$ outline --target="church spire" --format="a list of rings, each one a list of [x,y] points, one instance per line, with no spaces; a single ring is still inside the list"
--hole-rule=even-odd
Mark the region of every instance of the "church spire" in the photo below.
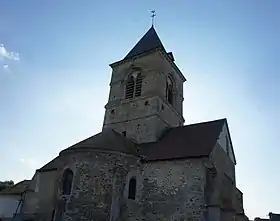
[[[157,48],[161,48],[165,51],[164,47],[160,39],[155,30],[153,24],[151,27],[146,33],[131,50],[125,57],[124,59],[128,59],[141,54],[152,50]]]

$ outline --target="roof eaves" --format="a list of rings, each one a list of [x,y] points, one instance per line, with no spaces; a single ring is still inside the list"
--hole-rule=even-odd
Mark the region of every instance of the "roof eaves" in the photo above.
[[[153,49],[142,53],[129,58],[125,58],[123,59],[110,64],[108,65],[112,68],[113,68],[118,65],[131,61],[135,61],[135,60],[145,56],[149,54],[163,49],[159,48],[161,47],[158,47]]]
[[[183,81],[183,82],[187,81],[187,80],[176,64],[173,60],[172,62],[172,60],[166,51],[163,51],[162,53],[163,55],[168,61],[171,65],[179,74],[179,75]]]
[[[209,157],[209,154],[205,154],[205,155],[194,156],[190,156],[174,157],[169,158],[155,159],[146,159],[143,161],[148,162],[152,162],[167,161],[175,161],[187,159],[204,159]]]
[[[234,162],[236,166],[237,163],[235,155],[232,141],[230,133],[229,128],[226,117],[225,119],[225,125],[226,125],[229,137],[230,144],[232,148],[233,158],[234,156]]]
[[[42,172],[46,172],[55,171],[59,169],[57,167],[53,167],[53,168],[42,169],[38,169],[35,171]]]

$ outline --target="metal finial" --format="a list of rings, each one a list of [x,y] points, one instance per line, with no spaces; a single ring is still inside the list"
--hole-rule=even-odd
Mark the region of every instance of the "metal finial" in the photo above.
[[[152,15],[151,14],[152,22],[152,26],[154,26],[154,22],[156,14],[155,15],[155,10],[153,10],[151,11]]]

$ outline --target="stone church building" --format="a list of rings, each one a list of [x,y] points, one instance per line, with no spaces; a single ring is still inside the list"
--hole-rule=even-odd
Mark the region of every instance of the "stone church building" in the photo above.
[[[240,221],[247,220],[243,208],[242,192],[236,187],[235,169],[236,161],[229,131],[227,120],[223,119],[188,125],[184,125],[183,110],[183,85],[186,80],[183,74],[177,66],[172,52],[167,52],[164,47],[153,26],[152,26],[140,40],[124,58],[110,65],[112,69],[109,98],[105,108],[105,115],[102,131],[61,151],[57,157],[36,171],[24,195],[20,213],[22,220],[60,221],[64,220],[107,221],[207,221]]]

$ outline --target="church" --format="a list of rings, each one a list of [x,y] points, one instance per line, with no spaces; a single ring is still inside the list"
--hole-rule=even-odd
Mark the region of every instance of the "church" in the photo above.
[[[61,220],[113,221],[221,221],[243,221],[248,220],[243,210],[243,194],[236,186],[235,168],[236,162],[227,120],[221,119],[189,125],[184,125],[183,109],[183,85],[186,79],[176,64],[173,53],[166,51],[154,27],[153,25],[124,58],[109,65],[112,69],[109,98],[105,108],[103,127],[100,132],[61,151],[57,157],[36,171],[23,196],[20,211],[21,220],[63,221]]]

